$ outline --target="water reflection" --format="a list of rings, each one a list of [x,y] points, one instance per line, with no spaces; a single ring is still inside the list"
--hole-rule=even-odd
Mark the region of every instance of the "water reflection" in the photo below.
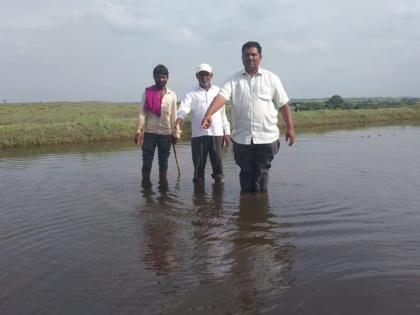
[[[206,191],[205,186],[200,184],[194,185],[194,189],[193,202],[196,208],[196,212],[199,217],[209,217],[218,216],[222,215],[223,211],[224,187],[224,183],[213,183],[211,187],[211,195],[209,196]]]
[[[160,279],[155,298],[163,308],[172,309],[173,314],[178,314],[177,310],[187,310],[196,311],[208,309],[223,313],[228,312],[239,313],[258,310],[262,312],[268,308],[275,308],[275,301],[284,290],[294,285],[295,279],[292,271],[294,246],[290,242],[290,235],[284,230],[289,230],[290,225],[281,221],[275,214],[281,211],[272,207],[268,194],[241,194],[237,203],[229,203],[224,184],[207,186],[194,186],[191,198],[192,204],[187,211],[183,211],[182,206],[189,203],[185,199],[178,208],[176,195],[170,189],[157,191],[143,191],[144,205],[141,211],[144,237],[143,260],[149,269],[154,271],[157,276],[166,276]]]
[[[293,286],[295,279],[292,274],[294,246],[289,242],[287,233],[282,232],[282,228],[288,227],[288,224],[280,223],[273,213],[268,195],[264,194],[241,194],[240,199],[240,205],[237,220],[237,232],[233,239],[234,249],[232,253],[234,261],[232,268],[232,275],[237,288],[237,299],[242,311],[259,310],[263,307],[267,308],[270,301],[279,295],[286,288]]]
[[[220,281],[225,275],[229,273],[232,262],[229,256],[232,246],[229,237],[231,233],[229,225],[229,219],[228,214],[223,207],[224,191],[224,183],[212,184],[210,196],[202,185],[194,185],[193,203],[195,208],[194,218],[192,222],[194,229],[193,239],[195,244],[193,248],[194,256],[194,267],[199,277],[201,282],[211,282]]]
[[[156,193],[151,190],[143,190],[143,197],[146,202],[146,207],[142,209],[143,213],[142,217],[144,229],[144,235],[146,247],[144,251],[144,261],[149,268],[159,274],[169,274],[174,271],[177,264],[177,253],[180,253],[176,248],[179,231],[177,225],[172,222],[171,218],[164,215],[173,208],[174,199],[171,195],[169,189],[166,187],[161,189]]]

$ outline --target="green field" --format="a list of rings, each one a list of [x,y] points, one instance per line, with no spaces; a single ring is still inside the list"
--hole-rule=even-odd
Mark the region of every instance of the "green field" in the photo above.
[[[133,133],[138,105],[133,103],[84,102],[56,102],[52,103],[0,104],[0,148],[31,146],[50,145],[93,142],[116,141],[133,137]]]
[[[0,148],[3,150],[8,148],[95,142],[113,142],[132,139],[134,134],[138,108],[139,104],[131,103],[89,102],[52,102],[46,103],[0,104]],[[293,113],[297,132],[307,130],[322,128],[335,129],[376,124],[402,124],[420,121],[420,103],[415,105],[391,108],[366,109],[357,109],[347,110],[343,109],[329,110],[301,111]],[[183,126],[183,140],[190,138],[189,122]]]

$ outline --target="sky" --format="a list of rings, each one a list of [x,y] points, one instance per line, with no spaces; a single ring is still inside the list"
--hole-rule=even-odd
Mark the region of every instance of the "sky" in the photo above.
[[[214,75],[213,84],[220,85],[232,74],[242,69],[241,48],[246,41],[258,41],[262,47],[262,67],[279,75],[290,98],[327,98],[336,94],[346,97],[409,96],[420,97],[420,0],[237,0],[214,0],[210,1],[176,0],[0,0],[0,101],[15,102],[60,101],[85,101],[92,100],[138,102],[144,89],[153,84],[152,70],[158,64],[165,64],[169,70],[168,87],[176,92],[179,100],[196,84],[195,69],[199,63],[208,63],[213,67]]]

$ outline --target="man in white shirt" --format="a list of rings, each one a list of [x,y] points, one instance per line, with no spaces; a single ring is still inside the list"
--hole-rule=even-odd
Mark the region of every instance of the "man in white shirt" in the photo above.
[[[286,126],[286,132],[285,136],[290,145],[294,144],[295,134],[291,112],[288,105],[289,99],[278,76],[271,72],[259,67],[262,57],[262,48],[258,42],[247,42],[242,47],[242,61],[245,69],[236,73],[225,82],[217,96],[213,100],[202,121],[202,129],[210,128],[213,123],[212,114],[222,107],[226,100],[231,100],[231,108],[233,128],[232,136],[234,157],[237,164],[240,168],[240,183],[242,192],[265,192],[268,188],[268,175],[272,160],[279,149],[278,111],[280,111]]]
[[[196,76],[199,84],[187,93],[177,112],[177,124],[181,124],[187,115],[191,112],[191,126],[192,136],[191,140],[192,156],[194,167],[194,175],[193,182],[199,184],[204,183],[204,176],[207,159],[207,155],[209,155],[212,167],[212,176],[216,183],[221,182],[223,177],[222,158],[222,148],[224,144],[228,144],[230,140],[230,125],[226,116],[224,102],[218,111],[214,111],[212,127],[205,129],[201,129],[201,121],[210,104],[213,99],[219,92],[219,87],[211,84],[213,73],[211,66],[207,64],[201,64],[197,67]]]

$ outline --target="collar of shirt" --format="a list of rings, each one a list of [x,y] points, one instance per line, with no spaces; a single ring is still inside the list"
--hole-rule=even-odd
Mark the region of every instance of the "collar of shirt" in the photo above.
[[[217,90],[217,91],[221,88],[214,86],[216,85],[211,84],[208,90],[207,90],[203,88],[202,88],[199,84],[195,87],[194,92],[203,92],[208,93],[212,91]]]
[[[165,94],[172,94],[175,92],[170,89],[166,87],[166,91]]]
[[[243,74],[241,75],[247,75],[251,77],[251,76],[248,72],[247,73],[245,69],[242,69],[241,73]],[[263,74],[262,69],[259,67],[256,73],[256,74],[261,75]]]

